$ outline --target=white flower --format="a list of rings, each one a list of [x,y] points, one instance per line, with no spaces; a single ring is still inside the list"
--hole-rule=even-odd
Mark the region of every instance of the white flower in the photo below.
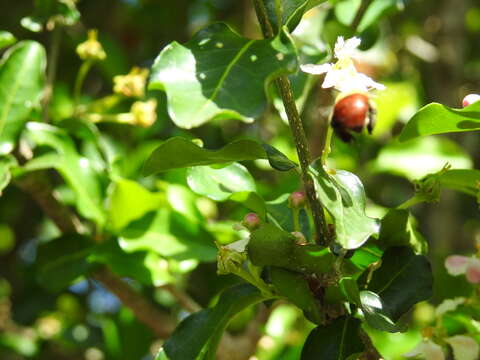
[[[376,82],[366,75],[357,71],[353,62],[353,58],[357,48],[360,44],[360,39],[356,37],[346,40],[342,37],[338,37],[334,50],[334,55],[337,60],[336,64],[324,64],[320,65],[310,64],[301,65],[301,70],[304,72],[317,75],[322,74],[326,74],[322,87],[327,88],[333,87],[341,92],[366,92],[373,89],[381,90],[385,89],[385,86]]]
[[[424,340],[418,344],[413,350],[403,355],[409,357],[423,356],[427,360],[444,360],[445,358],[444,354],[441,347],[430,340]]]
[[[467,336],[457,335],[444,340],[452,347],[455,360],[477,360],[479,355],[479,346],[477,342],[472,338]]]
[[[458,306],[464,303],[465,303],[466,299],[462,297],[456,297],[458,298],[444,300],[436,309],[435,313],[437,317],[439,317],[448,312],[451,311],[455,310]]]
[[[249,238],[246,238],[236,241],[224,246],[225,248],[241,253],[245,251],[250,239]]]

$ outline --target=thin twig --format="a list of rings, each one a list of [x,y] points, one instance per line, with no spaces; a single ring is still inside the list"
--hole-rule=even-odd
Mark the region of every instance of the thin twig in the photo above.
[[[47,74],[45,91],[43,99],[43,108],[42,112],[44,121],[48,123],[49,117],[49,107],[52,96],[54,84],[56,76],[57,66],[59,54],[61,40],[62,30],[61,26],[57,24],[52,32],[51,44],[49,53],[48,58],[48,67]]]
[[[313,180],[308,170],[311,162],[311,157],[308,143],[303,126],[295,101],[291,85],[287,76],[281,76],[275,82],[283,101],[285,109],[293,136],[301,166],[302,179],[315,226],[316,242],[324,245],[329,243],[328,231],[323,208],[317,197],[314,186]],[[254,0],[255,10],[265,38],[270,38],[274,36],[272,27],[268,19],[266,9],[263,0]]]
[[[182,291],[178,288],[171,284],[167,284],[165,285],[160,287],[160,288],[165,290],[171,294],[178,302],[180,305],[182,307],[189,312],[193,313],[201,310],[203,308],[199,305],[190,297],[186,293]]]
[[[140,321],[146,325],[160,338],[169,338],[175,327],[175,323],[171,317],[161,312],[142,296],[128,285],[128,284],[104,267],[102,267],[93,274],[94,278],[99,281],[111,292],[117,296],[124,305],[132,310],[139,321]]]
[[[361,3],[359,8],[350,26],[354,33],[355,32],[356,32],[368,8],[372,2],[372,0],[363,0]]]

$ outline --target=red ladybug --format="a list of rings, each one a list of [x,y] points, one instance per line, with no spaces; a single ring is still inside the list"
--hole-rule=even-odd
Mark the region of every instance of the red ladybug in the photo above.
[[[375,111],[371,104],[367,95],[360,93],[356,93],[347,96],[338,101],[335,105],[331,124],[337,135],[345,142],[350,142],[353,137],[351,131],[360,133],[365,126],[371,135],[374,126],[375,116]]]

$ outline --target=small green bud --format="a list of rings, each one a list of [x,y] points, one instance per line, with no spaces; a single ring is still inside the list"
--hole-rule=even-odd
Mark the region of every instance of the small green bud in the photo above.
[[[238,252],[227,247],[223,246],[219,248],[217,259],[217,273],[220,275],[224,275],[232,273],[236,273],[241,268],[243,263],[246,259],[246,254]]]

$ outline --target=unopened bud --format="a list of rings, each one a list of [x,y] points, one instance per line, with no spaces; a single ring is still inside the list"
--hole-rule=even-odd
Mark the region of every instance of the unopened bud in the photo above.
[[[463,107],[466,107],[480,100],[480,94],[469,94],[465,96],[462,102]]]
[[[292,208],[301,208],[305,206],[306,197],[304,192],[299,191],[295,191],[297,192],[294,192],[290,195],[288,200],[289,202],[289,206]]]
[[[131,108],[131,112],[133,115],[135,124],[142,127],[148,127],[152,125],[156,120],[157,116],[156,112],[157,102],[155,99],[151,99],[147,101],[137,101],[133,104]]]
[[[261,221],[257,214],[253,213],[250,213],[246,214],[242,222],[242,225],[246,227],[248,230],[252,231],[256,229],[260,226]]]
[[[96,60],[101,61],[106,58],[106,54],[101,44],[97,39],[97,34],[98,34],[97,30],[93,29],[88,31],[88,39],[84,42],[79,44],[76,49],[77,53],[82,60]]]
[[[145,93],[145,86],[147,77],[149,72],[148,69],[144,69],[136,67],[133,67],[130,72],[126,75],[118,75],[113,78],[114,84],[114,92],[123,95],[127,97],[143,97]]]

